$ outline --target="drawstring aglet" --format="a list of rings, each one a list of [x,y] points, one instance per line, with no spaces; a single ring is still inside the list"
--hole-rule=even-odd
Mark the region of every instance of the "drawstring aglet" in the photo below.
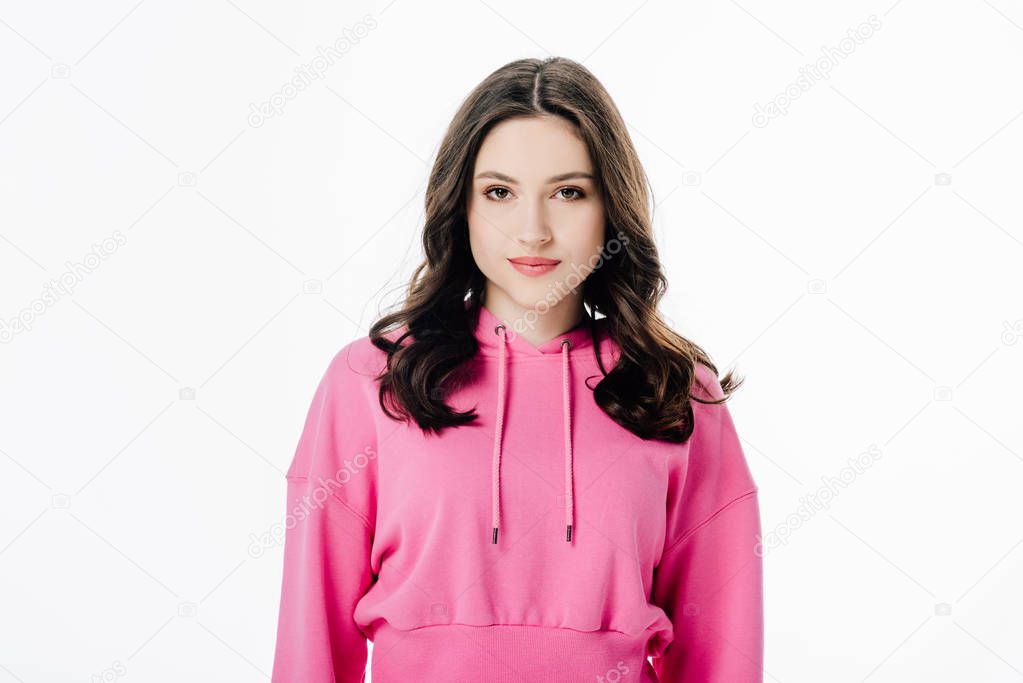
[[[492,539],[492,543],[495,544],[497,543],[498,532],[498,528],[494,526],[493,530]]]
[[[572,539],[572,525],[567,525],[567,533],[566,540],[570,542]]]

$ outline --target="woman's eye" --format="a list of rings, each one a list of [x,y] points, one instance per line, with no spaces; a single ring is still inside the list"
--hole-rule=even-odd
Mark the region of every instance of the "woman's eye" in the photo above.
[[[490,193],[498,192],[509,193],[509,190],[507,188],[499,187],[495,187],[486,191],[484,194],[489,197],[498,201],[502,201],[505,197],[505,195],[495,197]]]
[[[568,187],[559,189],[556,194],[567,201],[574,201],[580,199],[585,196],[583,192],[577,188]],[[495,201],[504,201],[512,194],[507,188],[501,187],[494,187],[485,191],[484,195]],[[569,193],[567,196],[565,193]]]

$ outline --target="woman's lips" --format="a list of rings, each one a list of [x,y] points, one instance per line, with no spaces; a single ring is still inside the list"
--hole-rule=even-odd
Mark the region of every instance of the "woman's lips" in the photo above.
[[[561,260],[537,257],[518,257],[518,258],[507,259],[517,271],[528,276],[537,276],[545,274],[555,269]]]

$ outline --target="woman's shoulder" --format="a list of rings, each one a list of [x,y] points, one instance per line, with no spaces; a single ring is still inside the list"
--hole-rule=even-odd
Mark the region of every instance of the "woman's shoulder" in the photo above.
[[[334,354],[329,363],[326,374],[332,382],[342,384],[372,382],[386,369],[387,355],[385,351],[374,345],[369,335],[365,335],[353,339],[343,345]]]
[[[694,365],[694,380],[692,392],[704,400],[711,399],[715,400],[721,398],[724,394],[723,390],[716,372],[707,365],[698,361]]]

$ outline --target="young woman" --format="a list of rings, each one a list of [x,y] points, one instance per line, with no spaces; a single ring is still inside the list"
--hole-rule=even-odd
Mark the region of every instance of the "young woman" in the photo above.
[[[633,681],[752,683],[762,681],[762,570],[757,490],[724,400],[738,384],[730,373],[721,381],[707,353],[666,326],[656,308],[667,286],[653,241],[646,178],[618,110],[595,76],[574,61],[555,58],[517,60],[492,73],[466,99],[448,129],[429,178],[423,239],[426,261],[416,270],[403,306],[337,352],[318,385],[287,479],[289,501],[282,591],[273,678],[274,683],[342,683],[364,681],[368,639],[374,642],[370,676],[375,683]]]

